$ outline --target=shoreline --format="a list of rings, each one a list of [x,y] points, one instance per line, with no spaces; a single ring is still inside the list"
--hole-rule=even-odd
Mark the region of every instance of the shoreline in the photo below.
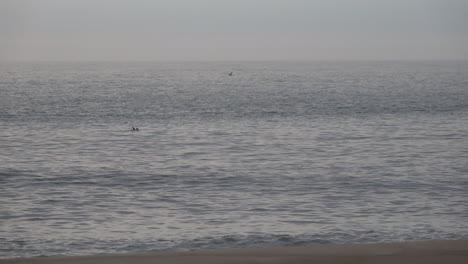
[[[291,247],[261,248],[227,249],[207,251],[159,252],[137,253],[104,255],[84,256],[42,257],[7,259],[0,259],[0,264],[79,264],[83,263],[90,264],[107,264],[114,263],[125,264],[136,263],[140,264],[159,263],[177,264],[200,263],[208,264],[213,263],[273,263],[277,264],[284,263],[327,263],[331,264],[346,263],[352,264],[356,263],[377,263],[420,264],[441,263],[445,264],[454,263],[468,263],[468,240],[435,240],[433,241],[401,242],[393,243],[361,244],[323,245]]]

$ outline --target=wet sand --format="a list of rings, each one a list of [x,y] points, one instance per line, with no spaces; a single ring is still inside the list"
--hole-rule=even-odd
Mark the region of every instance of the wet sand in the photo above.
[[[22,259],[7,259],[0,260],[0,264],[26,263],[37,264],[148,264],[152,263],[185,264],[204,264],[221,263],[228,264],[237,263],[247,264],[278,263],[299,264],[311,263],[338,264],[378,263],[383,264],[431,264],[436,263],[451,264],[468,264],[468,240],[456,240],[454,241],[434,241],[412,242],[369,244],[331,245],[271,248],[239,249],[162,253],[117,254],[113,255],[56,257],[45,257]]]

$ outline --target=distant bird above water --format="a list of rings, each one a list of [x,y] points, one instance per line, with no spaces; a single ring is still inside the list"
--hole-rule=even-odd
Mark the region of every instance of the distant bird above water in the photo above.
[[[231,72],[227,75],[232,76],[233,76],[233,72]]]
[[[139,128],[132,126],[132,131],[139,131]]]

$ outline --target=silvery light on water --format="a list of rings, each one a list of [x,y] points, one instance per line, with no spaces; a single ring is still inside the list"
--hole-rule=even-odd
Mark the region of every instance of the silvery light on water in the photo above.
[[[1,65],[0,74],[0,258],[36,256],[95,254],[99,253],[201,249],[436,239],[468,239],[468,88],[468,64],[460,62],[413,62],[233,63],[21,63]]]

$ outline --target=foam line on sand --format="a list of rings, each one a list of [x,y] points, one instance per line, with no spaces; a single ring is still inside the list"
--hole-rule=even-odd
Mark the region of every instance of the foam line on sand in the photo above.
[[[6,259],[0,260],[0,264],[131,264],[151,264],[155,263],[174,264],[207,264],[220,263],[227,264],[238,263],[246,264],[253,263],[257,264],[268,263],[278,264],[282,263],[295,264],[312,263],[335,264],[356,264],[360,263],[399,264],[433,264],[437,263],[450,264],[468,264],[468,240],[454,240],[452,241],[433,241],[411,242],[368,244],[336,245],[327,245],[292,247],[268,248],[237,249],[206,251],[199,251],[164,253],[119,254],[111,255],[52,257],[43,257],[23,259]]]

